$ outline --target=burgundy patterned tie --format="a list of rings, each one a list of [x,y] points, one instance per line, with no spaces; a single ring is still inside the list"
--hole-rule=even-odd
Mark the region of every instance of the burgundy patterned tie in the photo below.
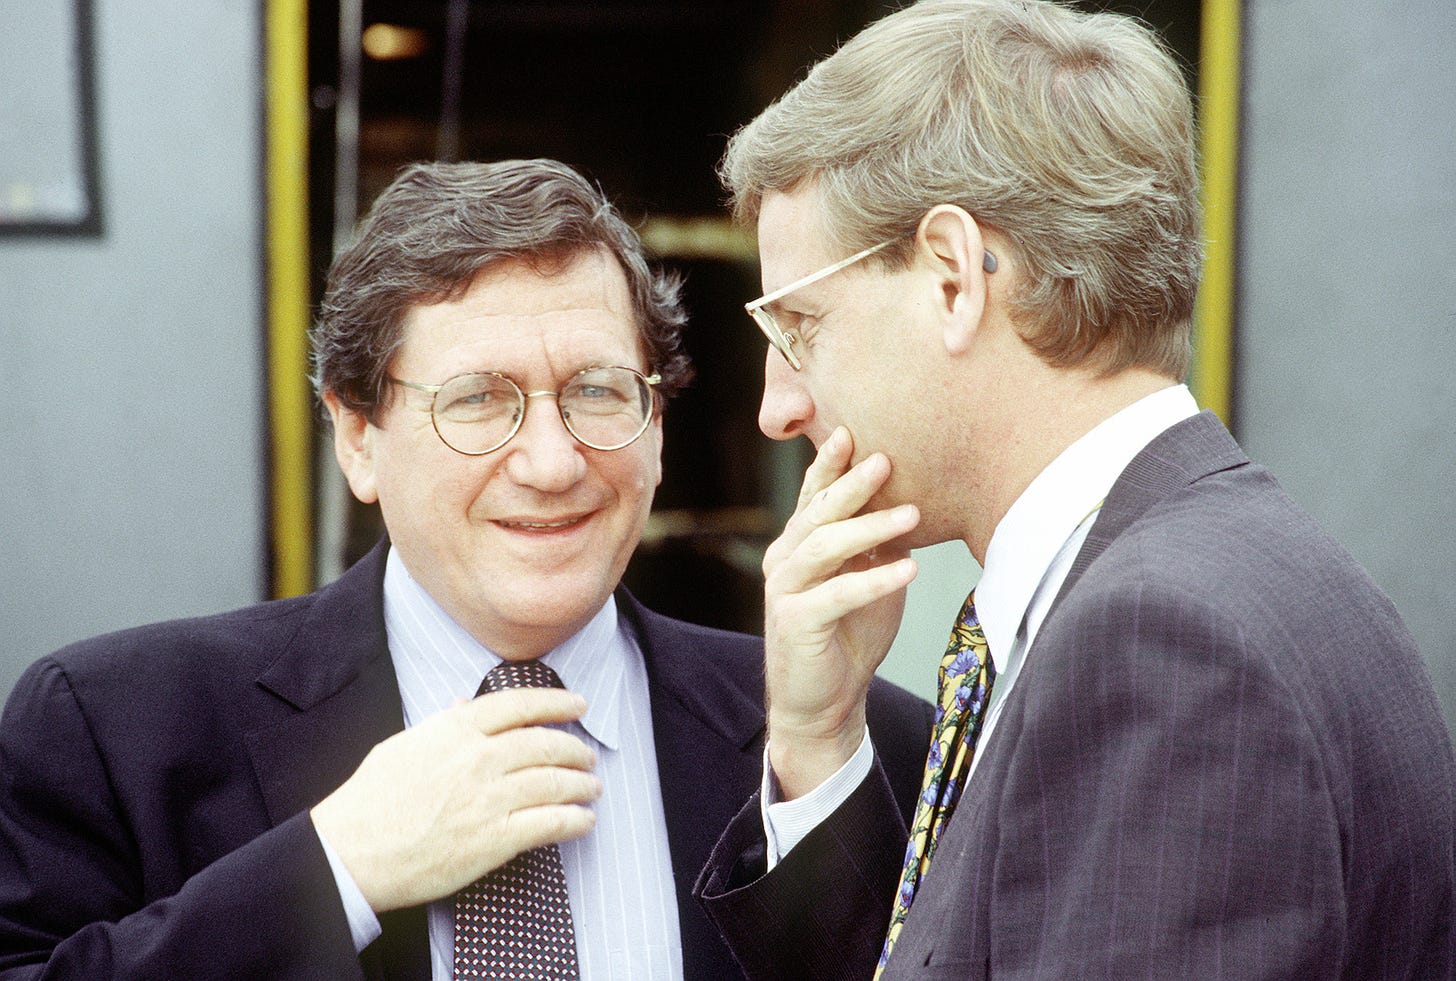
[[[579,977],[575,940],[565,879],[558,847],[553,844],[523,853],[459,892],[456,896],[454,977],[459,981],[466,979],[540,979],[544,981],[575,981]],[[477,694],[522,687],[564,687],[554,670],[537,661],[504,662],[489,671]]]

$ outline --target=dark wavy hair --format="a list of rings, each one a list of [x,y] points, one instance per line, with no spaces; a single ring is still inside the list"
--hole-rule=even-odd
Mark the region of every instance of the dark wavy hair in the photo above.
[[[649,266],[637,235],[597,188],[569,166],[549,159],[477,163],[415,163],[403,168],[362,221],[355,240],[332,264],[318,314],[311,331],[313,385],[317,394],[333,393],[344,406],[374,421],[388,398],[387,367],[403,341],[403,321],[410,308],[458,298],[482,268],[501,259],[522,259],[550,270],[585,251],[604,248],[616,258],[624,273],[649,366],[663,378],[654,391],[666,400],[691,381],[692,369],[680,338],[686,315],[680,300],[681,279]]]

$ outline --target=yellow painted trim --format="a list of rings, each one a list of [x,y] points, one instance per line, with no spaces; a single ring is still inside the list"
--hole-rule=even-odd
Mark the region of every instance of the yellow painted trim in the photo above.
[[[307,180],[308,146],[307,93],[307,0],[266,0],[265,49],[266,77],[266,144],[268,364],[270,409],[271,489],[270,531],[274,596],[296,595],[312,589],[312,398],[307,376],[310,303]]]
[[[1203,0],[1199,76],[1203,208],[1207,249],[1204,272],[1195,315],[1195,352],[1191,378],[1198,403],[1230,422],[1233,404],[1233,378],[1240,89],[1241,0]]]

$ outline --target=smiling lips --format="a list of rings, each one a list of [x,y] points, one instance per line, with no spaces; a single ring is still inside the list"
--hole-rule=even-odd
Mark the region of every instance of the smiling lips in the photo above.
[[[544,531],[557,530],[577,525],[585,521],[589,515],[578,515],[578,516],[552,521],[498,520],[494,523],[512,530]]]

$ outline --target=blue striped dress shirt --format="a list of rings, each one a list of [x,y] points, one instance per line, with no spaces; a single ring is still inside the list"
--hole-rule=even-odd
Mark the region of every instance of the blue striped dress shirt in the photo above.
[[[596,824],[588,836],[559,844],[571,903],[582,981],[679,981],[683,978],[680,930],[654,745],[647,674],[641,651],[620,621],[612,598],[583,629],[541,659],[559,674],[566,687],[587,699],[588,710],[581,722],[564,726],[595,750],[604,793],[595,805]],[[411,576],[393,548],[386,563],[384,609],[389,648],[399,682],[406,728],[474,694],[485,674],[501,661],[457,624]],[[454,908],[452,898],[429,904],[428,915],[433,981],[453,979]],[[357,938],[377,936],[379,926],[360,930],[358,909],[349,909]]]

